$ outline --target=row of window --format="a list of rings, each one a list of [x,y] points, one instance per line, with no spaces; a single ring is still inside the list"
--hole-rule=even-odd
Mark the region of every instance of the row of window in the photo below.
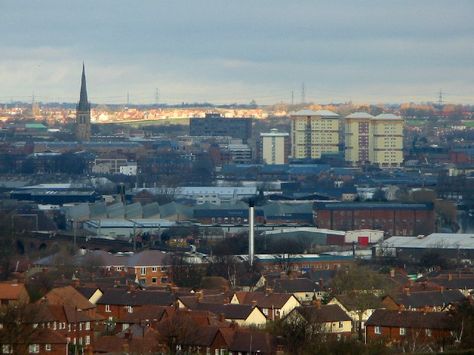
[[[375,326],[374,329],[374,333],[379,335],[382,334],[382,331],[380,326]],[[402,327],[400,328],[399,329],[399,335],[404,336],[406,335],[406,328]],[[432,335],[432,333],[431,329],[425,329],[425,335],[429,337],[433,336]]]

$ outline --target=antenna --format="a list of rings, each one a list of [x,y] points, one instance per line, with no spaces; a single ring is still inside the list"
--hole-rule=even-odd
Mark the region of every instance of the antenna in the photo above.
[[[155,105],[158,106],[159,102],[159,90],[157,87],[155,90]]]
[[[441,89],[440,88],[438,99],[438,105],[441,106],[442,106],[444,101],[443,100],[443,93]]]
[[[306,101],[305,84],[303,81],[301,88],[301,102],[303,105]]]
[[[293,107],[294,103],[294,92],[292,89],[291,94],[291,104]]]

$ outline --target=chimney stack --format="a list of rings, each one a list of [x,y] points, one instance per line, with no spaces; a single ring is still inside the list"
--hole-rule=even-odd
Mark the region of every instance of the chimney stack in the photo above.
[[[249,260],[250,266],[253,266],[254,256],[254,202],[251,198],[251,200],[249,200],[249,250],[248,248],[249,254]]]

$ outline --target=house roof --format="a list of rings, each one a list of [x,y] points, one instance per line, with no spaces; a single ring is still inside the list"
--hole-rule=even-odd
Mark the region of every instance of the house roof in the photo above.
[[[272,353],[273,349],[274,339],[269,333],[252,330],[237,329],[233,336],[232,341],[228,349],[233,352],[238,352],[247,353],[251,347],[253,352],[258,353],[268,354]]]
[[[174,295],[168,292],[147,290],[145,291],[130,291],[127,289],[108,289],[104,291],[103,296],[98,300],[97,304],[106,305],[121,305],[126,306],[149,305],[155,305],[168,306],[172,305],[175,299]]]
[[[97,287],[88,287],[83,286],[79,287],[76,287],[76,290],[89,300],[93,295],[94,295],[97,290],[101,290]]]
[[[29,339],[27,340],[31,344],[62,344],[66,345],[68,342],[66,338],[57,332],[51,330],[46,328],[42,329],[38,328],[38,331],[33,333]]]
[[[117,323],[134,323],[138,324],[142,322],[146,322],[153,321],[159,322],[168,314],[174,313],[174,308],[168,306],[148,305],[144,305],[135,310],[131,313],[124,314],[121,318],[117,320]]]
[[[299,307],[295,309],[302,316],[309,322],[318,323],[334,322],[343,321],[351,321],[351,319],[342,309],[339,305],[332,304],[334,305],[323,305],[319,307],[315,306],[315,305]]]
[[[0,283],[0,299],[5,300],[19,300],[20,296],[21,296],[22,292],[27,292],[25,287],[24,284],[14,283],[13,283],[4,282]]]
[[[213,313],[217,315],[223,314],[225,319],[236,320],[246,320],[256,307],[250,305],[240,304],[223,304],[197,303],[195,307],[196,310],[205,310]]]
[[[49,304],[53,304],[70,306],[75,307],[82,310],[87,310],[95,307],[95,305],[93,304],[84,296],[81,293],[71,286],[66,286],[64,287],[60,287],[54,288],[45,295],[40,301]]]
[[[350,294],[342,294],[344,295],[339,295],[335,297],[346,309],[350,311],[359,310],[359,305],[356,299]],[[382,301],[379,297],[372,294],[366,294],[367,298],[365,300],[364,304],[366,305],[365,309],[374,309],[383,307]]]
[[[444,307],[450,304],[458,303],[464,300],[465,296],[458,290],[446,290],[442,291],[427,291],[415,292],[408,294],[404,294],[406,293],[395,295],[393,298],[397,304],[405,306],[405,308],[421,308],[426,306],[435,307]]]
[[[395,327],[437,329],[452,329],[454,328],[451,315],[446,312],[432,312],[410,311],[382,310],[378,309],[370,316],[366,323],[367,326],[380,326]]]
[[[274,282],[274,291],[277,292],[284,293],[307,292],[315,292],[321,290],[321,288],[316,282],[311,280],[307,278],[297,278],[295,279],[276,279]]]
[[[254,303],[258,306],[262,308],[282,308],[288,301],[291,297],[295,297],[290,293],[276,293],[254,292],[247,292],[244,291],[240,292],[236,292],[235,294],[240,304],[252,305]]]

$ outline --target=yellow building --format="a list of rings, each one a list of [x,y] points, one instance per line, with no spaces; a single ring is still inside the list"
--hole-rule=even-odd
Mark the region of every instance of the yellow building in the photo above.
[[[348,115],[345,119],[344,129],[345,141],[345,160],[352,163],[354,165],[362,165],[370,162],[370,157],[372,153],[372,119],[375,117],[365,112],[358,112]]]
[[[403,120],[401,117],[391,114],[381,114],[372,119],[373,133],[373,155],[371,162],[381,167],[396,167],[401,165],[403,161]]]
[[[403,118],[392,114],[382,114],[375,117],[365,112],[357,112],[347,116],[345,119],[344,131],[345,139],[345,160],[349,162],[353,165],[363,165],[368,163],[377,165],[381,167],[395,167],[400,166],[403,161]]]
[[[316,111],[308,110],[301,110],[291,114],[292,157],[295,159],[306,159],[304,158],[319,159],[323,153],[337,153],[339,149],[340,128],[339,123],[339,115],[329,110],[320,110]]]

